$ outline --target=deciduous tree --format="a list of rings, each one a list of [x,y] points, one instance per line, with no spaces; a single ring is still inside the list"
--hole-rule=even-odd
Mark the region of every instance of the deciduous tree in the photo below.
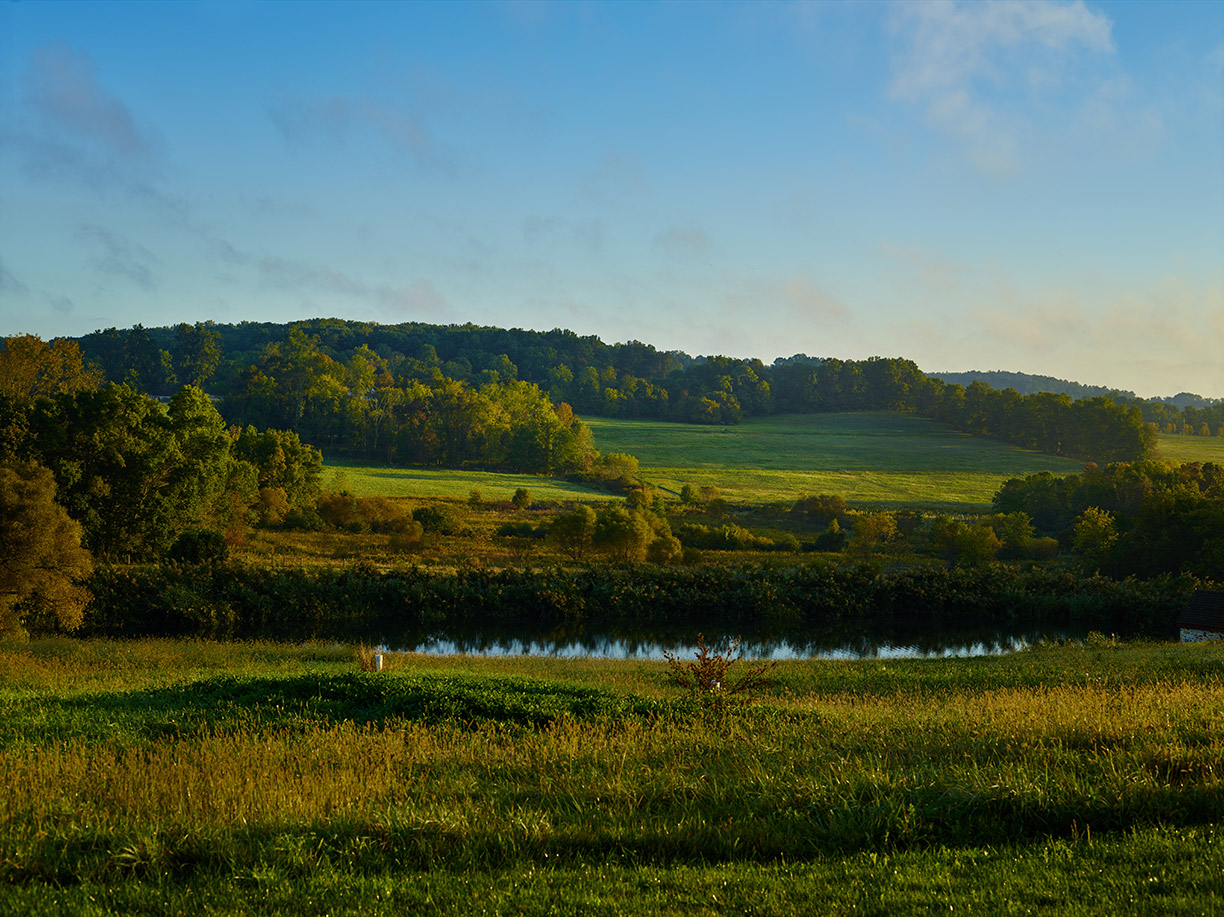
[[[81,528],[56,501],[56,484],[50,470],[33,463],[0,463],[0,634],[21,634],[31,622],[44,626],[49,624],[70,631],[80,626],[90,594],[78,581],[92,572],[92,558],[81,546]]]

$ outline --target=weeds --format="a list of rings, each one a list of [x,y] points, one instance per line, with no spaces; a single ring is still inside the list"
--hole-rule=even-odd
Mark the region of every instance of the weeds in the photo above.
[[[367,646],[364,642],[357,645],[356,654],[357,660],[361,671],[366,672],[372,672],[377,670],[377,658],[378,654],[374,647]]]
[[[694,694],[722,699],[738,695],[749,698],[773,685],[775,681],[768,675],[777,668],[779,662],[763,663],[732,673],[732,669],[742,661],[739,636],[732,640],[726,652],[721,653],[706,644],[702,633],[697,635],[697,649],[693,660],[685,662],[669,652],[664,652],[669,672],[679,686]]]

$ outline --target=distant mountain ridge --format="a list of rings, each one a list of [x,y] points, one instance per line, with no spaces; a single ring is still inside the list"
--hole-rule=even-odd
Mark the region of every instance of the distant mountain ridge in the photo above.
[[[1095,397],[1115,398],[1119,396],[1132,400],[1139,399],[1135,392],[1107,387],[1089,385],[1048,376],[1006,371],[970,371],[966,372],[930,372],[928,376],[940,379],[946,383],[967,386],[976,381],[980,381],[998,390],[1010,388],[1022,395],[1041,393],[1066,394],[1076,399]],[[1191,393],[1182,392],[1176,395],[1141,400],[1161,402],[1179,408],[1204,408],[1224,401],[1220,398],[1210,398]]]

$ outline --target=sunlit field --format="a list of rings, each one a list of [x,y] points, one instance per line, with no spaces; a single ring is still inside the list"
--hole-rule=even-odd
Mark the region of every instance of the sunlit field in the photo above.
[[[807,494],[824,493],[840,494],[853,503],[888,508],[905,506],[945,509],[984,509],[1004,480],[1047,469],[1056,473],[1075,473],[1083,468],[1080,463],[950,431],[936,423],[907,414],[887,413],[785,415],[752,420],[733,427],[719,427],[598,419],[589,421],[600,449],[606,452],[626,452],[639,457],[646,480],[677,491],[686,483],[716,486],[730,500],[752,502],[791,500]]]
[[[1158,459],[1180,463],[1196,462],[1224,464],[1224,437],[1207,437],[1161,434],[1159,438]]]
[[[1045,470],[1063,474],[1079,472],[1083,464],[947,430],[936,423],[907,414],[859,413],[849,414],[793,415],[748,421],[732,428],[633,420],[588,419],[602,453],[624,452],[640,459],[642,480],[678,493],[684,484],[717,487],[727,499],[739,502],[788,501],[816,493],[839,494],[856,504],[881,508],[913,507],[947,510],[978,510],[987,508],[994,493],[1007,479]],[[327,481],[340,480],[353,494],[463,499],[476,489],[488,500],[505,500],[519,487],[526,487],[537,501],[585,501],[607,499],[606,493],[580,485],[540,477],[466,471],[384,468],[337,460],[326,462]]]
[[[554,502],[603,500],[610,499],[608,493],[589,486],[541,476],[473,471],[387,467],[342,460],[325,462],[323,480],[325,486],[332,489],[342,489],[359,496],[417,497],[422,498],[468,499],[473,491],[479,491],[482,499],[491,502],[509,500],[518,488],[526,488],[535,500]]]
[[[787,662],[757,697],[737,702],[679,688],[663,663],[390,655],[383,673],[359,672],[354,647],[49,640],[0,650],[0,913],[521,913],[670,914],[917,913],[1212,914],[1224,907],[1224,646],[1130,645],[1099,639],[984,659]]]

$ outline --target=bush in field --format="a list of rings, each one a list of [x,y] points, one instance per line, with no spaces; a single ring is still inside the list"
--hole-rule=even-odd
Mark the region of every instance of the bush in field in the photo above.
[[[831,520],[825,530],[813,540],[813,550],[825,552],[840,552],[845,546],[847,540],[844,531],[836,518]]]
[[[646,558],[649,562],[664,565],[682,562],[684,550],[679,540],[670,534],[657,534],[648,546]]]
[[[543,539],[548,535],[548,529],[546,525],[533,526],[530,522],[521,521],[519,522],[506,522],[497,529],[496,534],[500,537],[505,537]]]
[[[612,487],[622,489],[629,488],[639,473],[639,463],[637,458],[631,455],[619,453],[610,453],[600,457],[592,468],[592,472],[595,477]]]
[[[713,528],[693,523],[678,525],[674,531],[681,544],[705,550],[727,551],[742,550],[768,550],[776,547],[773,539],[755,535],[741,526],[731,524]]]
[[[382,534],[399,534],[409,531],[416,520],[400,505],[386,497],[355,497],[349,494],[328,494],[318,501],[318,514],[325,524],[354,533],[376,532]]]
[[[412,519],[421,525],[427,533],[452,534],[456,529],[456,523],[449,510],[441,506],[432,504],[418,507],[412,511]]]
[[[872,554],[886,549],[898,537],[898,529],[894,517],[887,513],[872,513],[856,518],[851,531],[850,546],[853,551],[862,554]]]
[[[169,550],[168,559],[175,562],[192,564],[213,563],[224,563],[228,558],[229,548],[224,536],[220,532],[204,529],[189,529],[179,535]]]
[[[597,515],[591,507],[584,504],[575,508],[572,512],[561,514],[553,520],[549,533],[550,541],[575,561],[580,560],[587,554],[593,543],[596,530]]]
[[[513,506],[520,511],[528,509],[532,503],[532,499],[529,492],[526,488],[520,487],[515,490],[511,501]]]
[[[839,495],[822,494],[800,498],[793,505],[790,511],[817,525],[827,525],[835,520],[843,524],[847,517],[847,505],[845,499]]]
[[[990,525],[1001,542],[1000,557],[1004,559],[1024,559],[1032,556],[1033,549],[1034,531],[1031,519],[1023,511],[1004,514],[995,514],[984,520]]]
[[[643,512],[630,510],[620,504],[606,508],[597,515],[595,530],[593,534],[593,545],[608,554],[615,560],[622,562],[640,561],[645,559],[650,544],[656,534]]]
[[[356,533],[369,530],[368,524],[362,518],[356,496],[344,493],[326,494],[318,500],[317,506],[318,514],[324,523],[332,527]]]
[[[424,530],[420,523],[408,519],[403,528],[392,534],[389,543],[389,548],[394,551],[407,552],[415,550],[420,546],[424,536]]]

